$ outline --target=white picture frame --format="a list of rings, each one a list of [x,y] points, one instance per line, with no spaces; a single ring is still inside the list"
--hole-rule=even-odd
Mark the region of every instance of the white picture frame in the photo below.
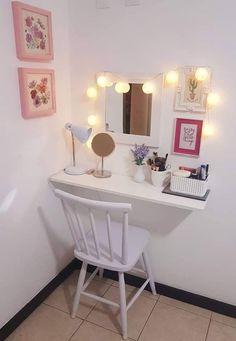
[[[178,86],[177,86],[175,98],[174,103],[174,111],[184,111],[196,113],[205,113],[207,108],[207,96],[210,90],[211,80],[211,69],[207,67],[204,68],[207,69],[208,75],[207,79],[203,81],[199,81],[195,78],[195,74],[198,67],[194,66],[189,66],[183,68],[180,73],[179,78]]]

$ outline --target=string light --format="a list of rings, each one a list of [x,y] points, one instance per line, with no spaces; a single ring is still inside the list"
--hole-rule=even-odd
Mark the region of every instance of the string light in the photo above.
[[[99,76],[97,79],[97,84],[101,87],[106,87],[107,82],[107,78],[104,76]]]
[[[195,73],[195,77],[198,81],[202,81],[206,80],[209,76],[208,70],[207,69],[203,67],[199,67],[199,69],[198,67]]]
[[[170,71],[166,74],[165,79],[166,84],[170,85],[172,84],[176,84],[178,80],[178,72],[176,71],[172,71],[174,70]]]
[[[88,124],[92,126],[96,125],[97,123],[97,117],[94,115],[89,115],[88,118]]]
[[[115,89],[117,93],[125,93],[129,92],[130,88],[130,87],[129,83],[125,82],[118,82],[117,84],[116,82]]]
[[[88,91],[86,92],[88,97],[92,99],[97,97],[97,95],[98,93],[96,88],[94,87],[90,87],[86,90]]]
[[[212,107],[218,104],[220,100],[220,98],[219,94],[212,92],[208,94],[207,99],[207,105],[210,107]]]
[[[107,72],[105,73],[99,73],[97,76],[97,82],[98,86],[103,87],[109,87],[113,85],[113,81],[111,79],[112,76],[111,73]]]
[[[214,136],[215,131],[213,126],[209,123],[204,123],[203,130],[202,132],[203,136],[208,137],[212,136],[213,134]]]
[[[150,94],[154,92],[154,84],[150,82],[145,82],[142,87],[143,92],[147,94]]]
[[[89,149],[93,148],[91,147],[92,141],[91,137],[86,143],[86,145]]]

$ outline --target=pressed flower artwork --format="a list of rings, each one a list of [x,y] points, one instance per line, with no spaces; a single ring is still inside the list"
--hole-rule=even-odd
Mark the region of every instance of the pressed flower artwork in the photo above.
[[[35,80],[38,78],[36,77],[34,78],[37,78],[29,81],[29,82],[28,86],[30,94],[30,97],[34,106],[37,108],[41,106],[44,106],[48,104],[50,105],[51,91],[49,85],[50,80],[46,77],[41,78],[39,81]]]
[[[36,61],[40,61],[45,62],[49,60],[53,59],[52,29],[51,26],[51,13],[47,11],[28,5],[16,1],[12,2],[15,34],[16,43],[17,57],[21,60]]]
[[[207,69],[208,77],[204,80],[200,81],[196,78],[195,74],[198,68],[194,66],[190,66],[188,67],[184,67],[180,73],[178,85],[176,89],[176,93],[175,97],[174,108],[175,111],[185,111],[202,113],[206,113],[206,108],[207,96],[210,88],[211,76],[211,72],[210,68],[205,68]]]
[[[24,19],[25,27],[24,31],[25,33],[25,45],[28,51],[29,50],[40,52],[43,50],[48,50],[48,38],[47,40],[48,32],[47,27],[45,23],[43,23],[45,18],[46,17],[40,16],[36,16],[38,17],[33,16],[31,13],[23,11],[24,15]]]
[[[20,90],[21,100],[22,116],[25,118],[29,118],[41,116],[45,116],[53,114],[56,110],[55,99],[55,93],[54,86],[55,88],[54,71],[52,70],[30,69],[22,68],[18,68]]]

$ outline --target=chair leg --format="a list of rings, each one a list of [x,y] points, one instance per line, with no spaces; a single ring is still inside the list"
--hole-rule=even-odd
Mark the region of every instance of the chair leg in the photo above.
[[[153,295],[157,295],[155,285],[153,278],[151,267],[149,261],[148,255],[147,254],[145,250],[142,254],[143,259],[145,268],[147,274],[150,279],[150,285],[152,292]]]
[[[123,339],[127,339],[127,316],[126,299],[125,284],[124,277],[124,273],[120,273],[119,271],[119,285],[120,303],[120,316],[122,333]]]
[[[100,268],[99,271],[99,278],[102,279],[103,278],[104,270],[105,269]]]
[[[80,272],[80,274],[78,280],[75,297],[74,299],[72,311],[71,317],[74,318],[76,317],[76,314],[78,307],[80,299],[80,295],[81,295],[82,288],[84,284],[87,269],[87,265],[84,261],[83,263]]]

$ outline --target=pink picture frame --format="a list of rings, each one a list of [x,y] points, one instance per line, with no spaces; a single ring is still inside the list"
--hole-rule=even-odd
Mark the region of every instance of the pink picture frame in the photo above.
[[[199,156],[200,151],[201,139],[202,132],[203,120],[186,119],[178,118],[175,121],[174,133],[173,146],[173,153],[177,154],[181,154],[189,156],[195,156],[195,157]]]
[[[52,25],[51,12],[26,4],[17,1],[13,1],[12,4],[14,27],[16,47],[16,52],[18,59],[25,61],[47,62],[53,59],[53,48],[52,29]]]
[[[25,119],[51,115],[56,112],[55,84],[54,70],[48,69],[19,68],[18,69],[19,85],[20,93],[21,107],[21,111],[22,115]]]

